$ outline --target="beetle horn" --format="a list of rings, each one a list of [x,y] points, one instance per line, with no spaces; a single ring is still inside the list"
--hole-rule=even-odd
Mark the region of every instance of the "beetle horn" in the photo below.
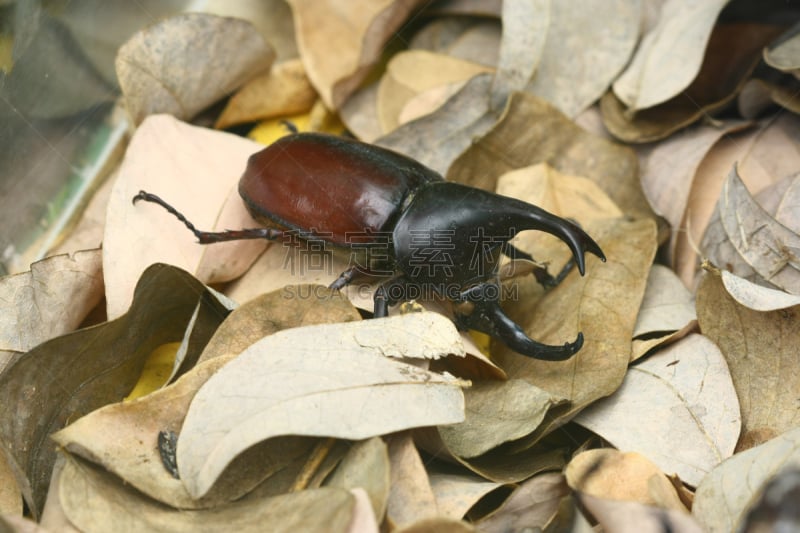
[[[464,328],[473,329],[487,334],[502,341],[511,349],[523,355],[541,360],[556,361],[566,360],[580,350],[583,344],[583,334],[579,332],[574,342],[568,342],[562,345],[549,345],[538,342],[528,337],[522,328],[506,315],[499,304],[498,300],[493,298],[483,299],[486,285],[480,285],[461,295],[467,298],[455,307],[455,318],[458,325]]]

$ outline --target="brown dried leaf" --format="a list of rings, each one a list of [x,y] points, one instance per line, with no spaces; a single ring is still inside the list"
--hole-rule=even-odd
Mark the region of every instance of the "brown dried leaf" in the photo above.
[[[356,309],[342,293],[317,285],[295,285],[261,295],[240,306],[231,313],[217,330],[206,346],[199,360],[203,361],[227,354],[238,354],[255,342],[275,332],[290,328],[323,323],[341,323],[361,320],[360,315]]]
[[[231,461],[250,446],[276,436],[289,435],[326,436],[351,439],[361,439],[413,427],[455,423],[463,420],[463,397],[458,380],[426,371],[389,358],[398,357],[426,358],[464,351],[458,334],[449,319],[434,313],[411,313],[395,317],[342,324],[325,324],[280,331],[252,345],[212,377],[195,396],[184,423],[177,450],[178,464],[184,484],[194,497],[204,496]]]
[[[142,495],[113,476],[88,463],[72,457],[65,465],[59,484],[59,495],[66,514],[70,521],[83,531],[209,531],[232,530],[246,532],[263,531],[265,524],[269,524],[271,531],[295,532],[300,531],[316,532],[345,531],[353,515],[354,498],[347,490],[332,488],[325,488],[296,492],[269,498],[247,499],[206,510],[181,510],[169,508]]]
[[[702,332],[718,345],[726,358],[738,396],[742,415],[742,431],[737,450],[743,450],[761,443],[800,424],[800,413],[796,408],[795,393],[800,387],[800,374],[795,369],[796,349],[800,340],[797,322],[800,311],[800,305],[773,311],[761,312],[746,308],[731,297],[725,289],[718,271],[712,269],[704,276],[697,293],[698,318]]]
[[[599,400],[577,415],[575,422],[593,431],[618,449],[636,451],[645,455],[666,472],[675,473],[684,481],[696,487],[706,474],[722,461],[732,455],[741,430],[741,421],[735,389],[723,355],[713,343],[701,335],[691,335],[630,367],[619,390],[609,397]],[[643,405],[647,405],[647,417],[633,416]]]
[[[377,98],[378,114],[383,132],[389,133],[400,125],[399,116],[405,105],[415,96],[425,91],[459,82],[465,82],[476,75],[493,71],[490,67],[444,55],[421,50],[411,50],[395,54],[389,62],[379,85]]]
[[[22,494],[16,481],[14,473],[6,457],[0,453],[0,515],[4,516],[9,515],[17,515],[21,516],[23,512],[23,503]]]
[[[462,464],[472,471],[486,479],[500,483],[519,483],[535,475],[545,472],[562,470],[566,463],[566,450],[531,446],[517,453],[503,448],[494,449],[483,455],[475,458],[465,459],[456,458]]]
[[[751,24],[722,24],[715,27],[712,33],[700,72],[691,84],[678,95],[660,104],[631,115],[620,100],[611,92],[606,93],[601,100],[601,108],[606,127],[617,138],[629,143],[643,143],[662,139],[723,107],[735,97],[741,89],[759,60],[761,48],[775,36],[780,29],[774,26]]]
[[[215,123],[215,128],[224,129],[237,124],[308,112],[318,97],[306,76],[302,62],[298,59],[291,59],[274,65],[270,71],[252,79],[240,88],[230,99]]]
[[[710,223],[701,246],[704,252],[711,261],[722,265],[736,275],[774,286],[794,294],[800,294],[800,235],[782,225],[761,207],[749,193],[734,165],[725,181],[715,214]],[[741,258],[737,261],[719,261],[735,254],[719,250],[726,246],[732,246]]]
[[[237,2],[231,2],[227,0],[206,0],[203,5],[203,11],[217,15],[242,19],[249,21],[254,26],[276,51],[277,61],[285,61],[289,59],[298,57],[298,53],[291,10],[285,0],[264,0]]]
[[[426,50],[493,67],[497,64],[502,32],[502,26],[499,20],[458,16],[440,16],[431,20],[413,35],[408,45],[409,50]]]
[[[410,524],[422,519],[437,516],[440,510],[423,462],[409,432],[402,432],[387,437],[390,465],[390,489],[386,511],[387,517],[391,522],[399,527]]]
[[[625,453],[612,449],[595,449],[583,452],[574,457],[566,467],[565,474],[568,485],[573,489],[584,494],[615,500],[632,501],[648,505],[681,511],[688,511],[681,502],[672,484],[664,473],[644,456],[634,452]]]
[[[116,320],[74,332],[48,341],[27,352],[0,376],[0,403],[6,407],[0,417],[0,445],[10,462],[27,503],[36,517],[41,510],[55,455],[55,445],[46,439],[49,434],[75,419],[108,403],[118,401],[128,394],[138,377],[149,354],[159,345],[180,340],[205,288],[188,273],[167,265],[153,265],[141,276],[130,311]]]
[[[463,422],[438,428],[441,439],[451,454],[463,458],[474,458],[506,442],[518,439],[531,433],[539,426],[551,406],[557,405],[562,402],[545,391],[522,380],[512,380],[500,382],[479,382],[464,391],[466,418]]]
[[[395,529],[393,533],[477,533],[477,530],[471,525],[465,522],[442,517],[435,517],[422,520],[401,528]]]
[[[735,455],[726,461],[709,474],[697,489],[692,514],[708,531],[738,531],[744,517],[750,504],[768,481],[782,469],[800,466],[800,428],[795,428],[758,446]],[[792,501],[792,510],[797,508]]]
[[[294,18],[298,47],[308,76],[329,109],[337,110],[366,78],[372,66],[380,58],[384,46],[423,0],[357,0],[349,2],[346,10],[334,0],[290,0]]]
[[[454,161],[447,174],[449,180],[494,191],[497,178],[508,171],[545,162],[561,173],[588,178],[600,186],[623,212],[636,218],[653,216],[638,182],[636,156],[631,150],[586,132],[543,100],[527,93],[514,93],[500,122]]]
[[[122,314],[128,307],[134,287],[141,274],[150,264],[161,262],[172,264],[196,274],[203,281],[209,283],[229,280],[242,274],[264,248],[265,243],[256,241],[237,241],[206,246],[198,244],[192,233],[172,215],[159,206],[142,202],[132,205],[130,200],[142,189],[155,194],[171,203],[199,228],[205,230],[253,227],[259,226],[249,215],[236,190],[236,185],[250,155],[264,147],[257,143],[229,134],[188,125],[166,115],[158,115],[147,119],[137,130],[130,144],[109,200],[103,247],[103,272],[105,280],[108,317],[112,319]]]
[[[134,123],[139,124],[150,114],[167,113],[186,120],[228,94],[252,77],[269,68],[275,56],[274,51],[252,24],[244,20],[199,13],[183,13],[154,24],[137,33],[119,49],[116,60],[116,69],[126,108]]]
[[[778,83],[754,78],[749,80],[742,89],[737,99],[737,109],[742,116],[749,119],[758,117],[762,112],[776,104],[796,114],[800,114],[800,81],[792,77]]]
[[[557,344],[573,338],[581,330],[586,338],[583,348],[569,360],[561,362],[540,361],[519,355],[499,345],[496,358],[512,378],[524,379],[556,396],[571,400],[570,407],[549,418],[539,430],[545,432],[564,422],[595,400],[611,394],[619,387],[626,372],[630,355],[633,330],[646,285],[647,274],[655,254],[656,242],[655,224],[651,220],[629,221],[618,219],[586,228],[606,253],[609,262],[603,263],[589,256],[585,278],[574,271],[558,286],[532,305],[525,302],[507,302],[509,313],[525,330],[530,337],[546,343]]]
[[[661,8],[658,22],[643,38],[630,64],[613,85],[614,93],[630,111],[645,109],[667,101],[688,87],[700,72],[707,45],[718,14],[729,0],[714,0],[697,3],[686,0],[666,0]],[[599,20],[605,21],[606,17],[599,16]]]
[[[558,510],[561,499],[568,495],[569,491],[563,475],[559,473],[546,473],[534,477],[520,484],[507,500],[493,513],[476,524],[483,533],[501,533],[521,530],[526,528],[539,527],[544,531]]]
[[[103,295],[103,284],[101,270],[101,250],[88,250],[69,255],[61,255],[50,257],[32,264],[30,271],[0,278],[0,350],[20,352],[26,352],[43,342],[76,329],[87,315],[100,301]]]

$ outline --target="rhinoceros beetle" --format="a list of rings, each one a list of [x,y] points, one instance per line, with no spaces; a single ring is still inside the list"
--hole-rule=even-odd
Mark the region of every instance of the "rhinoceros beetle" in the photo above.
[[[387,307],[399,303],[410,288],[429,287],[436,294],[452,302],[455,322],[461,328],[478,330],[500,340],[520,354],[544,360],[565,360],[578,351],[584,342],[581,332],[574,341],[556,347],[534,341],[501,310],[498,270],[501,253],[513,258],[533,259],[507,242],[522,230],[541,230],[555,235],[569,246],[581,275],[585,270],[585,251],[606,260],[598,244],[577,225],[523,201],[452,182],[413,159],[384,148],[331,135],[293,132],[251,156],[237,188],[251,216],[266,227],[218,232],[199,231],[181,213],[156,195],[142,191],[132,199],[157,203],[181,220],[203,244],[253,238],[277,240],[292,232],[306,239],[320,238],[339,248],[356,249],[352,236],[358,235],[359,247],[375,252],[366,268],[357,264],[345,270],[330,286],[336,290],[345,287],[359,271],[396,273],[376,290],[374,297],[374,317],[387,316]],[[539,283],[552,286],[565,275],[568,267],[557,276],[552,276],[540,266],[534,272]]]

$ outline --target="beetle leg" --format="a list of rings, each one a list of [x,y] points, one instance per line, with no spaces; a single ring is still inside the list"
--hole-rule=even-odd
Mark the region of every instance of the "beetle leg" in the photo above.
[[[579,332],[575,341],[558,346],[542,344],[527,336],[523,329],[506,315],[499,303],[499,291],[496,285],[486,283],[473,287],[461,294],[462,301],[454,305],[456,320],[459,326],[480,331],[500,340],[513,350],[523,355],[537,359],[553,361],[566,360],[577,352],[583,346],[583,334]]]
[[[185,216],[172,206],[158,196],[141,190],[132,200],[133,204],[140,200],[157,204],[161,206],[185,225],[197,238],[200,244],[208,244],[228,241],[248,239],[258,239],[275,240],[284,236],[286,231],[274,228],[254,228],[238,230],[227,230],[220,232],[210,232],[198,230]]]
[[[405,293],[405,288],[409,285],[409,281],[404,275],[399,275],[380,285],[374,295],[374,317],[377,318],[388,316],[388,307],[397,304],[400,299],[396,295]]]
[[[329,286],[330,289],[335,290],[340,290],[350,283],[354,278],[358,270],[358,266],[352,266],[343,271]]]

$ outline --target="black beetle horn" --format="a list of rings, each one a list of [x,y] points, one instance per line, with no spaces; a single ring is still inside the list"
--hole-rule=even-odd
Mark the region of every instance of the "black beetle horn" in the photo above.
[[[496,298],[486,298],[488,292],[496,292],[491,284],[484,284],[473,288],[462,296],[466,300],[455,307],[455,318],[459,326],[483,332],[502,341],[511,349],[523,355],[537,359],[552,361],[560,361],[568,359],[581,349],[584,340],[581,332],[573,342],[568,342],[562,345],[549,345],[538,342],[527,336],[523,329],[506,315]]]

